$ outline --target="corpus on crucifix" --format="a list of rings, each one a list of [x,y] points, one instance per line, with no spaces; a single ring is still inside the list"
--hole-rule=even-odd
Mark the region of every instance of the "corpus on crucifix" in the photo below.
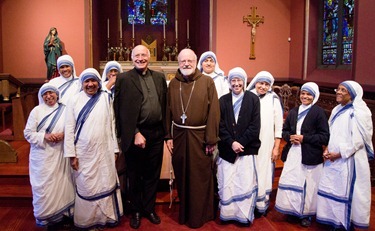
[[[251,14],[243,17],[243,21],[244,23],[246,22],[248,26],[251,26],[251,36],[250,51],[250,55],[249,59],[255,59],[255,43],[256,31],[256,27],[258,27],[260,23],[264,23],[264,16],[260,17],[260,16],[256,14],[256,11],[257,7],[250,7],[251,11]]]

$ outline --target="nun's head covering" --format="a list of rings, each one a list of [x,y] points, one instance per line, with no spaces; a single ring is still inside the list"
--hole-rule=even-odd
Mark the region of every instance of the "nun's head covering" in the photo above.
[[[363,92],[362,88],[357,82],[351,81],[345,81],[339,84],[340,85],[341,85],[345,87],[348,91],[349,95],[350,93],[351,99],[353,102],[354,104],[354,101],[357,95],[357,93],[354,88],[355,87],[359,88],[357,90],[361,92],[361,96],[360,98],[362,99]]]
[[[252,80],[247,88],[249,91],[255,88],[256,83],[261,82],[266,82],[270,84],[270,88],[269,88],[268,92],[271,92],[272,91],[272,87],[274,83],[274,78],[270,72],[266,71],[260,71],[260,72],[256,74],[256,75]]]
[[[210,57],[211,58],[214,60],[215,64],[215,68],[214,72],[218,75],[220,74],[224,76],[224,72],[220,69],[218,61],[215,54],[211,51],[206,51],[208,52],[205,52],[201,55],[197,65],[197,67],[203,74],[203,69],[202,64],[206,59]]]
[[[240,67],[236,67],[232,69],[231,69],[228,74],[228,78],[229,84],[230,89],[232,89],[231,85],[230,83],[232,79],[236,77],[242,79],[244,83],[243,90],[247,89],[246,88],[246,85],[247,75],[245,71],[245,70]]]
[[[313,97],[313,100],[312,105],[313,105],[318,101],[320,94],[319,88],[317,84],[313,82],[308,82],[304,84],[303,84],[301,88],[301,91],[306,91],[310,93]]]
[[[93,79],[97,81],[99,86],[99,91],[102,87],[102,83],[100,75],[96,69],[92,68],[86,68],[81,74],[79,78],[81,82],[81,86],[83,86],[83,84],[86,80],[91,79]]]
[[[62,76],[62,74],[60,72],[60,67],[64,65],[68,65],[71,66],[72,70],[72,75],[75,79],[77,77],[76,74],[74,63],[74,62],[71,56],[69,55],[64,55],[60,56],[57,60],[57,67],[59,71],[60,76]]]
[[[120,63],[119,63],[116,61],[110,61],[108,62],[107,62],[103,71],[102,77],[102,81],[104,82],[108,80],[107,74],[112,70],[115,69],[119,72],[117,73],[122,73],[122,69]]]
[[[351,97],[352,102],[354,110],[354,120],[356,123],[359,130],[364,141],[368,157],[370,160],[374,158],[374,152],[372,140],[373,131],[372,116],[371,110],[369,109],[367,105],[363,100],[363,90],[360,84],[354,81],[348,80],[350,81],[345,81],[339,84],[344,86],[348,91]]]
[[[55,102],[59,102],[60,96],[60,91],[54,86],[48,83],[43,84],[42,86],[39,90],[38,95],[39,104],[45,104],[43,98],[43,94],[44,94],[49,91],[55,92],[57,95],[57,101]]]

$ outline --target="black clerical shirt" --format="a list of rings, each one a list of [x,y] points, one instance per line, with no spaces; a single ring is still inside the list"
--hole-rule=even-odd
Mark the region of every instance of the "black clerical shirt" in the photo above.
[[[162,114],[157,92],[151,72],[148,69],[144,75],[138,72],[144,98],[143,98],[140,115],[138,121],[137,128],[157,125],[161,123],[162,119]],[[138,132],[137,129],[136,133]]]

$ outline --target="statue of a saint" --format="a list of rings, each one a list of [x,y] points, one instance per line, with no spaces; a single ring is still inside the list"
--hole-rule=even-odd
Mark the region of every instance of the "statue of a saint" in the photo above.
[[[57,29],[53,26],[49,31],[48,35],[47,36],[44,41],[44,48],[45,60],[47,67],[47,80],[49,80],[60,75],[57,69],[56,64],[57,58],[61,56],[62,54],[62,47],[60,39],[59,40]]]

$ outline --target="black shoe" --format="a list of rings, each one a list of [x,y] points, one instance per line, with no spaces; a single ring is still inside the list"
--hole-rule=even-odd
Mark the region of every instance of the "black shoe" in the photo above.
[[[300,222],[300,221],[299,217],[292,215],[287,215],[287,222],[292,223],[296,223]]]
[[[161,222],[161,220],[159,216],[154,212],[150,213],[147,217],[150,221],[151,223],[156,224],[160,224]]]
[[[241,222],[237,222],[237,225],[240,227],[250,227],[250,222],[244,222],[246,223]]]
[[[261,212],[256,208],[254,210],[254,218],[259,218],[263,216],[265,214]]]
[[[141,221],[141,214],[138,212],[137,212],[133,214],[130,220],[130,227],[134,229],[138,229],[140,227]]]
[[[305,227],[309,227],[311,224],[311,219],[309,218],[305,218],[301,219],[301,223],[300,221],[301,226]]]

